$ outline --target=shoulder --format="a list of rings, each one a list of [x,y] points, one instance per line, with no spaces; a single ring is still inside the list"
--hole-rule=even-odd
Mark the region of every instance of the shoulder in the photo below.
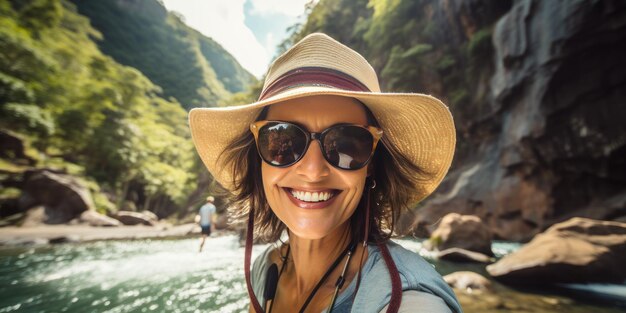
[[[271,263],[270,258],[271,252],[276,248],[272,245],[269,245],[254,261],[252,267],[250,275],[251,282],[253,290],[259,301],[263,301],[262,296],[263,296],[265,281],[265,274],[268,268]]]
[[[407,249],[396,243],[390,241],[386,244],[402,278],[403,286],[413,290],[418,289],[420,283],[427,282],[436,284],[441,283],[448,286],[443,280],[440,274],[436,271],[434,266],[418,254]],[[380,265],[386,269],[386,265],[383,261]],[[378,247],[375,247],[378,254],[380,254]],[[406,282],[406,287],[404,284]]]
[[[413,290],[432,295],[439,298],[454,312],[461,312],[460,306],[453,291],[447,284],[433,266],[416,253],[412,252],[397,244],[390,241],[386,245],[395,264],[399,272],[403,291]],[[369,305],[377,306],[378,310],[388,303],[391,297],[391,282],[388,269],[378,246],[372,244],[368,251],[369,255],[368,260],[363,268],[364,275],[362,284],[358,292],[357,297],[362,298]],[[371,303],[375,301],[379,303]]]
[[[443,299],[430,293],[413,290],[407,290],[402,292],[402,301],[398,313],[409,313],[415,312],[416,308],[420,308],[421,313],[422,312],[452,313],[451,309],[446,304]],[[383,313],[387,311],[389,304],[388,304],[379,311]]]
[[[416,289],[420,287],[418,283],[429,282],[434,282],[443,281],[432,265],[418,254],[407,249],[393,242],[389,241],[386,245],[393,260],[400,274],[404,289]],[[370,270],[372,275],[384,275],[389,276],[387,266],[383,258],[380,248],[376,245],[372,244],[369,250],[369,257],[372,258],[372,266]]]

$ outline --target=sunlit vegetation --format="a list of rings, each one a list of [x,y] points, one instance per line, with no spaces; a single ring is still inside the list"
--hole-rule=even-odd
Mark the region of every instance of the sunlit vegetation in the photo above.
[[[0,0],[0,127],[23,138],[27,149],[36,161],[35,166],[56,168],[82,177],[94,196],[96,205],[100,211],[115,210],[132,189],[141,193],[144,201],[140,205],[153,209],[156,198],[162,203],[183,204],[190,190],[194,190],[196,159],[187,125],[186,112],[176,98],[163,96],[162,90],[137,69],[122,65],[100,51],[95,41],[102,38],[102,34],[92,27],[88,19],[78,14],[74,4],[60,0],[42,0],[14,1]],[[2,160],[2,167],[15,170],[25,166],[12,165],[12,160]]]

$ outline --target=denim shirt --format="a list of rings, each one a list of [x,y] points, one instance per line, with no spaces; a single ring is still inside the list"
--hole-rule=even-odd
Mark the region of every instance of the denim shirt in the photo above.
[[[333,312],[339,313],[358,312],[373,312],[377,313],[387,305],[391,298],[391,282],[390,275],[379,248],[371,243],[368,247],[368,257],[362,268],[361,284],[353,302],[352,295],[356,286],[356,278],[337,296]],[[453,313],[461,313],[462,309],[453,291],[436,271],[433,266],[416,253],[412,252],[393,242],[389,241],[387,245],[399,272],[403,291],[412,290],[429,293],[441,298]],[[270,245],[254,262],[251,274],[251,281],[254,292],[261,305],[265,304],[263,293],[267,269],[270,265],[269,256],[274,247]]]

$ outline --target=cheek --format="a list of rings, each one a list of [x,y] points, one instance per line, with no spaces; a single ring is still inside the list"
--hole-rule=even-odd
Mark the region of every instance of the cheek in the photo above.
[[[343,200],[344,202],[343,208],[346,208],[346,215],[350,216],[356,209],[363,195],[366,191],[364,188],[366,176],[366,168],[355,173],[350,173],[342,177],[347,187],[346,194]]]
[[[270,166],[262,162],[261,173],[262,177],[263,187],[268,203],[272,209],[276,208],[277,206],[278,197],[280,196],[280,191],[278,187],[280,182],[286,174],[286,170]]]

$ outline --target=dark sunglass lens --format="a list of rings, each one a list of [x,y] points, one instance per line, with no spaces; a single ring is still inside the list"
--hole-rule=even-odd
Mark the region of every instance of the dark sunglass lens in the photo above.
[[[276,166],[284,166],[292,164],[298,160],[304,150],[306,142],[306,135],[299,128],[292,124],[286,123],[271,123],[262,127],[259,132],[258,139],[258,148],[261,155],[264,160],[269,163]]]
[[[327,160],[332,164],[343,169],[357,169],[363,167],[368,160],[371,154],[373,145],[373,136],[369,131],[361,127],[355,126],[337,126],[328,131],[324,138],[324,148]]]

